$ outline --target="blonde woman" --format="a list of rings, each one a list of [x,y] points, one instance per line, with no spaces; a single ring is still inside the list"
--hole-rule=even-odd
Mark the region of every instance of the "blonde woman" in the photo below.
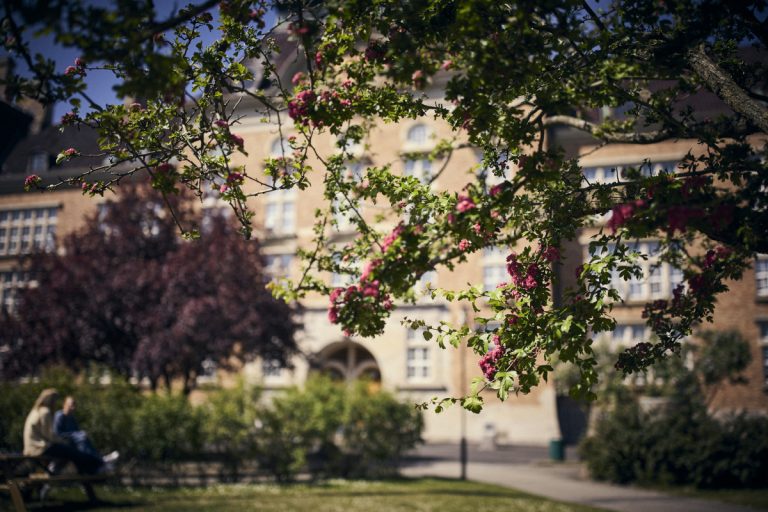
[[[26,419],[24,429],[24,455],[33,456],[43,456],[70,461],[74,463],[79,473],[95,473],[102,467],[103,461],[99,458],[87,453],[81,452],[54,433],[54,411],[59,399],[59,394],[53,387],[42,391]]]

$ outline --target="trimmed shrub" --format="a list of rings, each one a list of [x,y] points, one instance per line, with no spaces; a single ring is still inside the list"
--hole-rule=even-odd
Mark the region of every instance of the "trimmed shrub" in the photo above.
[[[375,390],[367,382],[359,382],[352,386],[334,383],[327,378],[317,377],[308,381],[304,390],[293,388],[276,398],[260,412],[262,428],[259,434],[259,455],[261,463],[280,481],[292,480],[301,469],[307,466],[314,475],[367,477],[393,473],[397,468],[401,454],[421,441],[422,422],[421,415],[412,405],[400,402],[388,393]]]
[[[668,406],[664,412],[654,414],[642,413],[636,403],[628,403],[599,419],[594,434],[582,443],[581,453],[593,478],[625,484],[635,482],[646,484],[671,485],[687,485],[705,488],[765,487],[768,483],[768,417],[739,415],[718,420],[708,416],[701,405],[687,406],[678,400]]]

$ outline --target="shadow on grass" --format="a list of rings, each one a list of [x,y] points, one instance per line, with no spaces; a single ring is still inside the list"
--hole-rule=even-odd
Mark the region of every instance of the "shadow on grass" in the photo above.
[[[78,501],[65,502],[57,500],[50,500],[43,503],[28,503],[27,507],[30,512],[74,512],[95,509],[128,509],[147,505],[147,502],[113,501],[105,501],[99,500],[92,502],[82,501]]]

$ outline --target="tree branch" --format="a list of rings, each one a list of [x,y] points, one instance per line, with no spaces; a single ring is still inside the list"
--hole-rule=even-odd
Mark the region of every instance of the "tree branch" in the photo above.
[[[602,140],[612,143],[624,143],[649,144],[661,141],[670,138],[673,134],[668,130],[661,130],[646,132],[616,133],[598,133],[600,125],[576,117],[564,115],[547,116],[543,121],[544,127],[559,126],[568,126],[588,133]]]
[[[756,125],[763,133],[768,133],[768,109],[753,99],[734,81],[730,75],[707,56],[703,43],[687,51],[687,59],[692,69],[715,94],[737,113],[742,115]]]

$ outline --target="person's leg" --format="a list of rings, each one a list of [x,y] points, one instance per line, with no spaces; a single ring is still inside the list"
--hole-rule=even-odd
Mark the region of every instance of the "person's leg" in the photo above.
[[[51,445],[45,450],[44,455],[50,457],[68,460],[74,463],[79,473],[84,474],[90,474],[94,473],[101,467],[102,463],[101,459],[80,451],[72,446],[57,443]]]
[[[77,431],[71,433],[71,438],[74,442],[77,449],[82,452],[90,455],[97,458],[101,459],[102,455],[96,449],[85,432],[83,431]]]

